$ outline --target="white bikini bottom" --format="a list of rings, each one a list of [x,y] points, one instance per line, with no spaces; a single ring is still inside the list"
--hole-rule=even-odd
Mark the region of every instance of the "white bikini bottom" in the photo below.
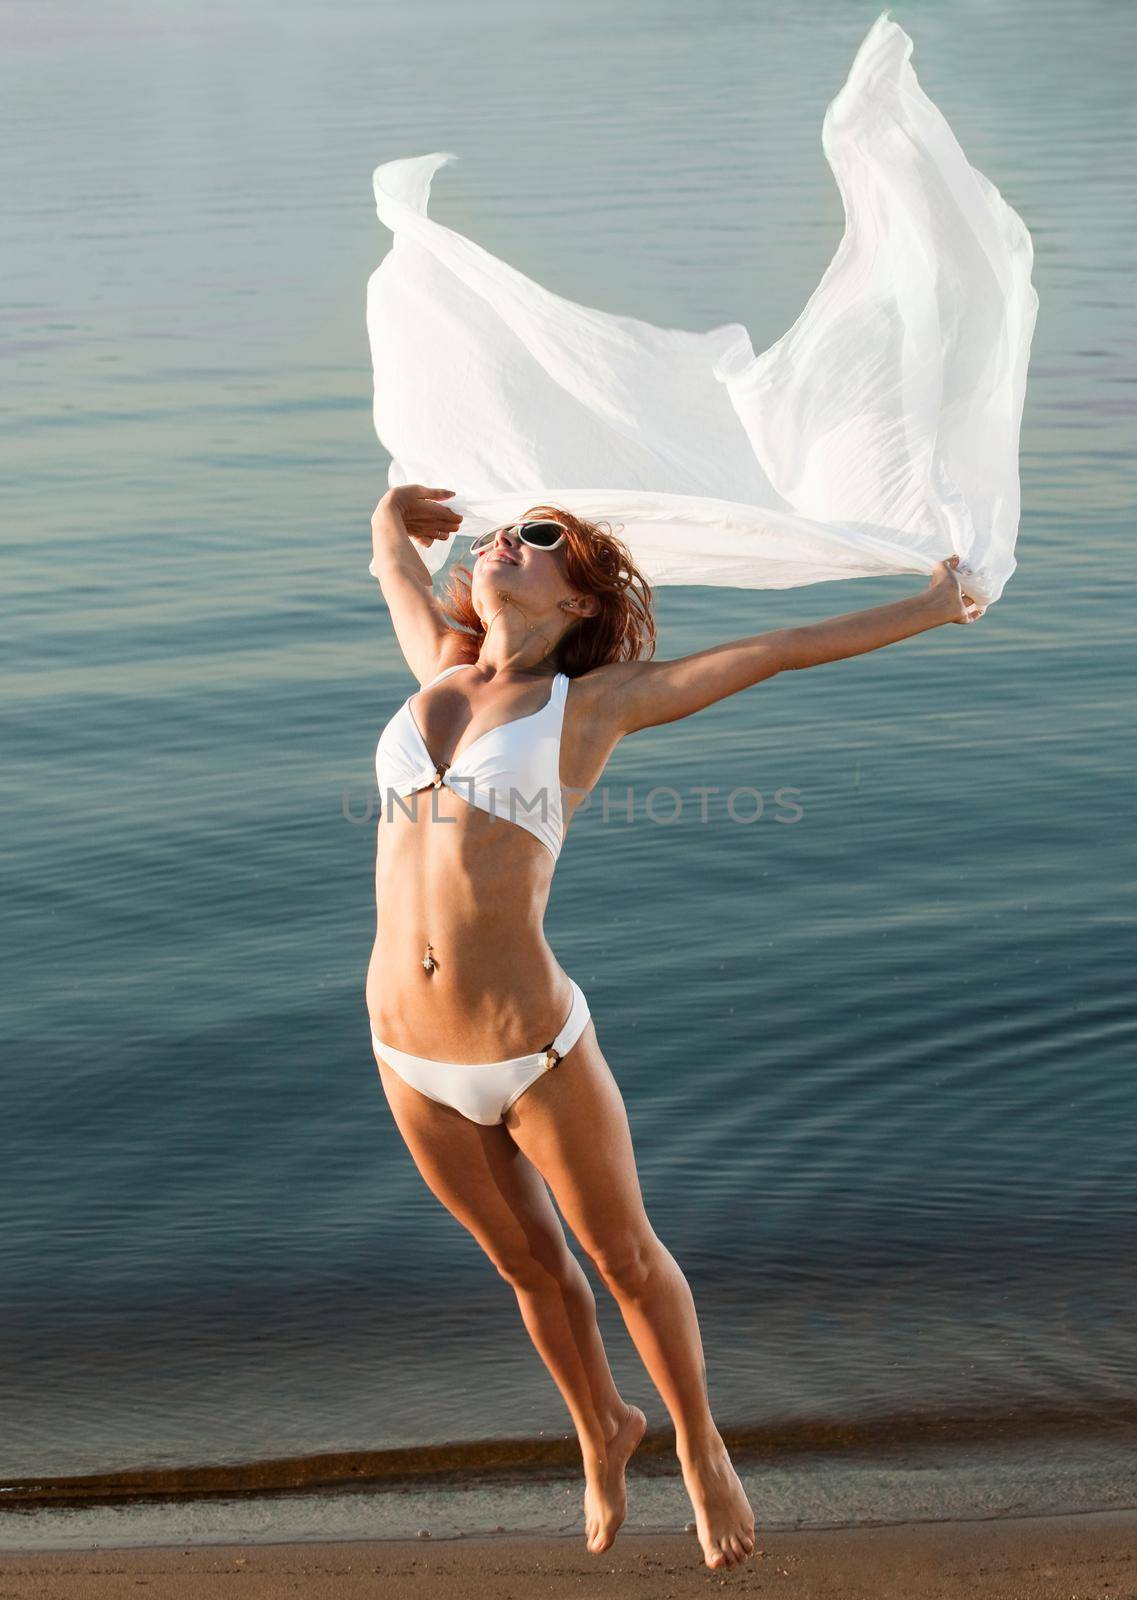
[[[578,984],[570,977],[572,1000],[569,1014],[555,1038],[541,1050],[501,1061],[481,1063],[452,1063],[409,1054],[382,1042],[371,1027],[372,1048],[404,1081],[435,1102],[450,1106],[469,1119],[485,1125],[500,1123],[509,1107],[545,1072],[553,1069],[578,1040],[591,1016],[587,1001]]]

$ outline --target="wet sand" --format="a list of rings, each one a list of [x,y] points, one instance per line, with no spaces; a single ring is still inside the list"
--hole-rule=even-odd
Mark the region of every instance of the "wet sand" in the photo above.
[[[621,1533],[610,1550],[594,1558],[584,1548],[582,1535],[530,1538],[512,1535],[455,1539],[256,1545],[173,1546],[57,1552],[0,1551],[0,1594],[7,1600],[114,1600],[145,1587],[165,1600],[271,1600],[291,1596],[312,1600],[395,1600],[458,1596],[465,1600],[519,1600],[545,1596],[607,1596],[620,1600],[681,1600],[727,1584],[736,1591],[800,1600],[840,1596],[842,1600],[1102,1600],[1132,1600],[1137,1594],[1137,1509],[1060,1516],[760,1533],[755,1555],[743,1566],[718,1573],[704,1567],[695,1535]]]

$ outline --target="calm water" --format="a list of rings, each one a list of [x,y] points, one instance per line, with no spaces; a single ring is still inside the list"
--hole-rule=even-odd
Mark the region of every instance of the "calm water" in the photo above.
[[[795,319],[841,237],[841,204],[821,151],[820,123],[879,7],[811,0],[791,8],[583,2],[395,7],[8,3],[0,70],[5,189],[2,694],[4,827],[0,1478],[456,1443],[566,1435],[569,1419],[494,1268],[424,1186],[390,1118],[369,1049],[362,988],[373,929],[373,741],[412,684],[366,561],[388,461],[373,435],[363,289],[391,239],[374,214],[370,172],[383,159],[451,149],[431,210],[555,291],[608,310],[693,329],[741,319],[763,349]],[[1137,1434],[1133,749],[1134,254],[1132,60],[1137,11],[1091,0],[1077,14],[1051,2],[901,6],[921,82],[1034,234],[1040,309],[1023,430],[1020,570],[984,621],[757,687],[690,720],[624,741],[603,779],[618,809],[579,815],[559,871],[547,929],[563,966],[584,986],[628,1108],[646,1204],[696,1293],[715,1413],[725,1433],[765,1449],[917,1449],[948,1438],[1028,1453],[964,1505],[1032,1504],[1028,1467]],[[911,579],[762,593],[683,587],[658,594],[662,656],[899,597]],[[660,1428],[668,1417],[594,1274],[616,1380]],[[1136,1499],[1110,1469],[1046,1504]],[[647,821],[643,797],[661,783],[688,797],[673,826]],[[765,798],[756,822],[733,821],[725,796],[744,785]]]

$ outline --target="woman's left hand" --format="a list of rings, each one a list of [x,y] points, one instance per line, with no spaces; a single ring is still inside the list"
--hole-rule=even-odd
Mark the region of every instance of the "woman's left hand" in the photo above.
[[[960,566],[959,555],[953,555],[945,560],[937,563],[925,592],[931,595],[943,612],[942,622],[968,624],[976,621],[984,615],[987,608],[968,594],[965,587],[968,568]]]

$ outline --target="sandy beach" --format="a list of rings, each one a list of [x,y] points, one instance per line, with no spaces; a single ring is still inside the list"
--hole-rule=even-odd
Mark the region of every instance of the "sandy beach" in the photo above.
[[[1137,1595],[1137,1513],[1137,1509],[1073,1515],[782,1532],[760,1537],[755,1556],[740,1568],[714,1574],[703,1565],[695,1535],[624,1533],[604,1555],[590,1558],[579,1535],[555,1538],[485,1537],[448,1540],[160,1547],[0,1554],[0,1592],[6,1600],[113,1600],[146,1586],[173,1600],[270,1600],[301,1595],[306,1600],[401,1600],[405,1597],[462,1596],[464,1600],[518,1600],[522,1597],[611,1595],[622,1600],[675,1600],[707,1592],[708,1585],[799,1600],[841,1595],[842,1600],[1077,1600],[1130,1600]]]

